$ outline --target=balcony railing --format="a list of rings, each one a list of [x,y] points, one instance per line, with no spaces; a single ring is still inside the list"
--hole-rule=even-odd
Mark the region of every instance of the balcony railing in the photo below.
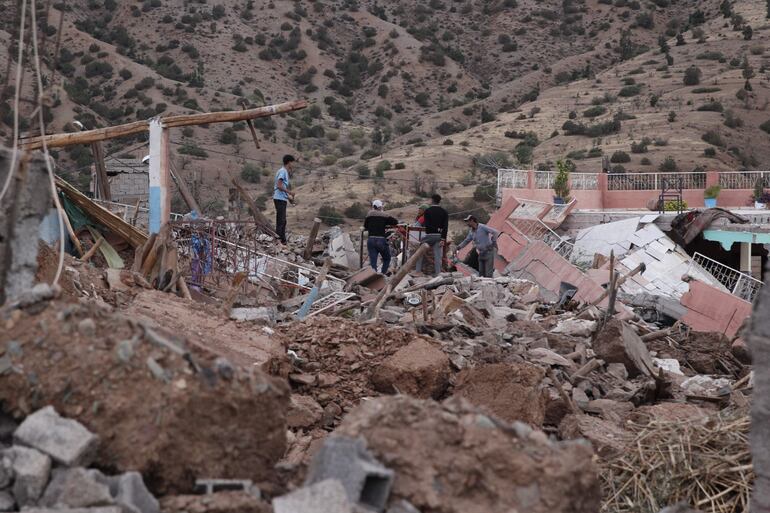
[[[745,273],[739,271],[696,252],[693,257],[690,267],[696,264],[713,276],[718,281],[723,285],[734,295],[751,303],[756,297],[763,284],[762,282]]]

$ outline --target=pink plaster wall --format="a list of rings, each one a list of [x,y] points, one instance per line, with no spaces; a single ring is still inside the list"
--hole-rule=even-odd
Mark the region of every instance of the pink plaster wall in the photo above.
[[[625,191],[607,190],[607,174],[598,173],[599,190],[571,190],[570,195],[577,200],[577,209],[645,209],[650,200],[656,200],[659,196],[659,191],[652,190],[636,191]],[[531,176],[529,180],[530,187],[518,189],[509,188],[503,189],[502,194],[503,201],[516,197],[522,199],[527,199],[546,202],[553,202],[553,191],[549,189],[534,189],[534,180]],[[744,207],[753,205],[753,191],[749,189],[728,190],[723,189],[718,198],[718,205],[725,207]],[[689,208],[698,208],[704,206],[703,189],[685,189],[683,193],[683,198]],[[719,172],[706,172],[706,186],[719,184]]]
[[[726,292],[722,291],[700,281],[692,280],[690,284],[690,290],[681,299],[680,303],[687,308],[689,312],[680,320],[697,331],[720,331],[729,337],[735,336],[745,319],[751,315],[752,304]]]

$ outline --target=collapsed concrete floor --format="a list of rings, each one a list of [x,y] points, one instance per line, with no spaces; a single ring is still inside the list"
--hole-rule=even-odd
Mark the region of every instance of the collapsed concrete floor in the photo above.
[[[118,286],[99,267],[67,257],[60,291],[41,286],[0,310],[0,401],[5,421],[15,426],[42,407],[52,405],[61,416],[78,421],[100,439],[91,467],[109,476],[137,470],[164,511],[293,511],[377,511],[437,513],[530,511],[569,512],[624,511],[620,465],[634,444],[654,430],[698,432],[699,427],[746,417],[752,385],[747,347],[722,335],[667,328],[663,334],[640,321],[605,319],[603,310],[567,302],[557,306],[531,282],[509,278],[483,279],[446,274],[430,284],[427,304],[410,305],[406,294],[387,301],[379,319],[365,320],[350,311],[334,316],[319,314],[300,322],[278,311],[277,319],[235,320],[221,302],[200,302],[149,289],[125,277]],[[259,493],[223,489],[206,496],[195,482],[202,479],[248,480]],[[376,493],[354,484],[358,470],[335,472],[329,461],[361,461],[357,465],[376,476]],[[748,488],[711,485],[709,493],[728,506],[745,502]],[[53,251],[42,248],[38,278],[50,276]],[[695,489],[677,499],[693,504],[705,497]],[[429,277],[405,281],[404,288],[426,286]],[[378,292],[354,286],[363,303]],[[362,440],[360,448],[334,441]],[[749,484],[753,476],[747,470],[739,481]],[[633,511],[656,511],[650,503]]]

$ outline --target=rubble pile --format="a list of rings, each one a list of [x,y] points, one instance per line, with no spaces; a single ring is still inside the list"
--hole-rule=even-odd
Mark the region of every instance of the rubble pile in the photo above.
[[[63,511],[77,511],[99,513],[160,513],[159,503],[146,487],[140,473],[133,471],[114,476],[107,476],[99,470],[86,468],[93,462],[99,442],[99,438],[76,421],[61,417],[52,406],[48,406],[29,415],[13,432],[7,431],[6,436],[0,436],[0,511],[12,511],[16,508],[29,512],[48,513]],[[2,442],[12,443],[10,447],[2,448]]]
[[[0,400],[5,410],[16,418],[21,418],[46,405],[52,405],[65,416],[76,420],[98,435],[101,441],[93,461],[100,467],[120,472],[131,470],[140,471],[152,491],[160,494],[189,492],[198,477],[248,478],[256,482],[272,479],[273,465],[283,456],[286,446],[286,415],[289,399],[288,388],[283,380],[271,377],[254,367],[242,368],[213,353],[186,343],[172,335],[94,304],[80,304],[54,300],[35,303],[21,309],[4,310],[0,318],[4,328],[0,374]]]

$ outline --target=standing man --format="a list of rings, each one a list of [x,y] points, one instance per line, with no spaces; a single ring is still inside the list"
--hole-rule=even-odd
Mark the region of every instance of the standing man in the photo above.
[[[274,184],[274,193],[273,197],[276,213],[276,231],[282,244],[287,244],[286,234],[287,214],[287,205],[289,201],[293,202],[295,194],[290,189],[290,174],[293,170],[293,166],[296,159],[291,155],[285,155],[283,158],[283,166],[276,173]]]
[[[368,232],[367,247],[371,267],[377,272],[377,266],[378,256],[382,256],[382,274],[387,274],[391,259],[391,256],[388,242],[386,236],[386,227],[398,225],[398,220],[391,216],[389,216],[383,212],[384,205],[381,200],[376,199],[372,203],[372,210],[369,211],[364,222],[364,229]]]
[[[466,238],[456,247],[458,251],[473,241],[478,254],[479,270],[480,277],[492,277],[494,272],[494,264],[496,255],[497,243],[497,239],[499,235],[499,231],[484,224],[479,223],[475,216],[469,215],[464,220],[469,228],[469,232]]]
[[[421,242],[427,244],[432,247],[433,253],[434,265],[433,276],[437,276],[441,272],[443,256],[442,244],[445,244],[448,232],[448,226],[449,216],[446,210],[440,206],[441,197],[438,193],[431,196],[432,205],[425,210],[424,215],[425,236]],[[421,274],[425,256],[416,263],[416,272]]]

